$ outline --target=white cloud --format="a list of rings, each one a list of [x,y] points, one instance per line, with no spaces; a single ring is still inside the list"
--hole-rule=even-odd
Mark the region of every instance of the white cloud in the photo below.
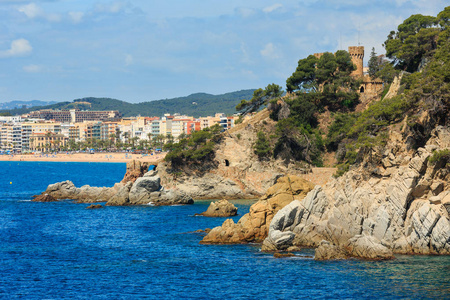
[[[42,9],[35,4],[33,3],[29,3],[31,4],[20,6],[18,9],[18,11],[24,13],[27,17],[32,18],[40,17],[40,16],[44,15],[44,13]]]
[[[31,54],[32,50],[33,49],[28,40],[24,39],[18,39],[11,42],[11,46],[9,50],[0,51],[0,58],[14,57],[25,56]]]
[[[42,18],[46,19],[51,22],[60,22],[61,20],[61,16],[57,14],[55,14],[47,13],[34,3],[29,3],[31,4],[23,5],[18,7],[18,11],[24,13],[27,17],[31,19],[38,18]]]
[[[267,43],[264,48],[260,51],[260,53],[263,57],[270,58],[277,58],[279,57],[276,52],[276,47],[271,43]]]
[[[274,11],[283,7],[283,5],[279,3],[275,3],[277,4],[274,4],[270,6],[264,8],[263,11],[266,13],[270,13]]]
[[[68,14],[73,23],[77,23],[76,24],[81,22],[84,16],[84,13],[82,12],[69,12]]]
[[[129,54],[126,54],[125,59],[125,65],[128,66],[132,64],[133,64],[133,56]]]
[[[99,12],[113,13],[117,13],[121,11],[126,7],[125,3],[117,1],[109,4],[100,4],[96,5],[96,11]]]
[[[33,64],[32,65],[28,65],[23,67],[23,70],[28,73],[37,73],[42,71],[43,70],[42,66],[37,65]]]

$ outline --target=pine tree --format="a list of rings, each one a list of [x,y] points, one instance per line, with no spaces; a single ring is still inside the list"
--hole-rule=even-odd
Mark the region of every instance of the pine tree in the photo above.
[[[373,78],[375,77],[380,68],[380,62],[375,51],[375,49],[373,46],[372,50],[368,64],[369,70],[369,75]]]

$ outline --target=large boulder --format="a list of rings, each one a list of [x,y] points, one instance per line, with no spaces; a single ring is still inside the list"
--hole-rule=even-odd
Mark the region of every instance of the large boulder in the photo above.
[[[130,205],[129,198],[129,193],[133,183],[132,181],[129,181],[125,184],[120,183],[120,187],[119,185],[118,190],[107,202],[106,205],[109,206],[123,206]]]
[[[136,180],[132,186],[129,193],[129,200],[131,204],[147,204],[149,199],[152,197],[151,193],[157,192],[161,190],[160,177],[155,174],[154,176],[141,177]]]
[[[238,209],[231,203],[228,200],[224,199],[216,202],[211,202],[207,210],[199,215],[200,215],[208,217],[228,217],[237,215],[237,211]]]
[[[78,192],[77,188],[75,186],[72,181],[66,180],[68,181],[59,182],[54,184],[50,184],[44,192],[44,194],[48,194],[57,199],[74,199],[74,198]]]
[[[278,179],[275,185],[269,188],[264,196],[257,202],[250,207],[249,213],[244,215],[236,224],[227,220],[220,226],[213,229],[202,241],[202,243],[211,244],[224,244],[250,242],[262,242],[267,236],[269,229],[269,224],[276,213],[282,208],[294,200],[300,200],[313,188],[313,184],[297,176],[290,175]]]

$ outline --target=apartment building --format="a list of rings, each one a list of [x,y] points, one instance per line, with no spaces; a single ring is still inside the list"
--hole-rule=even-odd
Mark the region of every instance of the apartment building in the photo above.
[[[35,151],[40,151],[47,152],[59,150],[60,148],[65,147],[68,141],[67,137],[61,134],[52,133],[51,131],[46,133],[33,133],[30,138],[30,150]]]
[[[82,111],[77,109],[65,110],[58,110],[49,109],[45,110],[33,111],[28,114],[28,118],[34,118],[48,120],[55,120],[56,122],[67,123],[75,123],[87,121],[109,121],[116,120],[120,119],[121,115],[118,111]]]
[[[14,123],[12,124],[5,124],[1,126],[0,131],[0,148],[3,152],[10,151],[8,152],[18,153],[22,153],[22,125]]]

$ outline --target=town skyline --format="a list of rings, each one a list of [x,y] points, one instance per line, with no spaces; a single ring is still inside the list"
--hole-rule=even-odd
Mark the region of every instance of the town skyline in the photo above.
[[[179,1],[167,1],[161,4],[154,1],[41,1],[1,0],[0,5],[0,32],[0,103],[16,100],[70,101],[74,99],[88,97],[109,97],[133,103],[184,96],[200,92],[215,94],[260,87],[275,83],[285,87],[285,81],[295,69],[298,60],[316,52],[331,52],[351,46],[364,45],[366,52],[365,65],[373,46],[378,54],[385,53],[382,44],[392,28],[396,28],[409,15],[419,12],[425,15],[436,15],[445,5],[445,1],[362,1],[355,3],[348,1],[285,1],[281,2],[252,0],[242,4],[237,1],[218,2],[191,1],[187,3]]]

